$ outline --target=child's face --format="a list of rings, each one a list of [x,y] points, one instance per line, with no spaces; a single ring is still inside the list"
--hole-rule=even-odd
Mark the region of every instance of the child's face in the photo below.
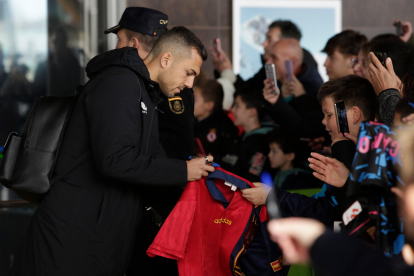
[[[277,143],[270,143],[269,147],[270,149],[268,156],[269,158],[270,166],[273,168],[280,168],[284,166],[289,162],[290,162],[289,158],[289,154],[285,154]]]
[[[336,138],[340,137],[337,126],[337,124],[334,107],[334,103],[331,97],[327,96],[322,102],[322,110],[324,114],[324,119],[322,120],[322,124],[326,126],[325,127],[326,131],[328,131],[330,136],[333,142],[335,138]]]
[[[238,95],[235,99],[234,104],[231,110],[233,114],[234,118],[234,124],[237,126],[243,126],[244,124],[247,120],[249,116],[248,111],[247,107],[246,109],[246,104],[243,102],[241,97],[239,96]]]
[[[202,94],[201,88],[200,88],[196,86],[194,88],[194,117],[199,120],[201,120],[209,116],[211,111],[208,107],[208,104],[205,102],[203,97]]]

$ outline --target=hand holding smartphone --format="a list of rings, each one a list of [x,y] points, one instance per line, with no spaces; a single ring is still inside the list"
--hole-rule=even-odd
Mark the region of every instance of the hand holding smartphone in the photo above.
[[[271,80],[275,85],[276,87],[277,83],[275,67],[276,66],[272,63],[268,63],[266,64],[265,65],[266,78],[268,79],[272,79]],[[273,94],[277,94],[277,90],[276,88],[273,92]]]
[[[401,37],[402,35],[403,37],[403,29],[401,21],[397,21],[399,22],[395,23],[396,32],[397,36]]]
[[[341,101],[336,103],[335,102],[334,106],[337,124],[338,132],[343,134],[344,138],[345,137],[345,133],[350,133],[348,124],[346,111],[344,101]]]
[[[220,57],[221,47],[221,43],[220,38],[215,38],[213,41],[213,43],[215,51],[218,55],[218,57]]]
[[[387,69],[386,65],[386,61],[387,57],[388,57],[386,53],[374,52],[373,52],[374,54],[385,68]]]

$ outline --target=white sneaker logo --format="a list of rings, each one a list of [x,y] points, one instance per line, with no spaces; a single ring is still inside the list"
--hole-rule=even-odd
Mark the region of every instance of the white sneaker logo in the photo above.
[[[141,102],[142,112],[143,113],[147,114],[145,113],[147,113],[147,108],[144,102]]]

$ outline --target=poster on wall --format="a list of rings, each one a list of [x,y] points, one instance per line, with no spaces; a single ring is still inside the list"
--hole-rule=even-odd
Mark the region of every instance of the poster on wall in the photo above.
[[[246,80],[252,77],[263,65],[261,60],[261,56],[264,52],[263,45],[268,27],[274,20],[290,20],[298,26],[302,34],[300,45],[311,53],[317,62],[319,72],[324,81],[328,80],[325,69],[323,65],[326,58],[326,54],[321,52],[329,38],[341,31],[342,27],[342,9],[341,0],[233,0],[233,67],[236,74],[240,74],[241,77]]]

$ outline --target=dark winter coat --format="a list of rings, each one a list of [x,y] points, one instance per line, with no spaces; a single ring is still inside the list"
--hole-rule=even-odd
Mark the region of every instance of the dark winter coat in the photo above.
[[[72,163],[85,151],[92,148],[92,156],[53,186],[38,208],[33,218],[21,252],[16,258],[12,275],[123,275],[128,265],[142,211],[141,198],[146,198],[146,187],[153,186],[181,184],[186,181],[187,175],[186,162],[157,156],[160,149],[158,133],[158,112],[156,106],[160,99],[159,85],[150,80],[149,72],[134,48],[123,48],[110,51],[95,57],[88,64],[86,71],[90,80],[79,98],[71,117],[64,137],[55,172],[57,174]]]

